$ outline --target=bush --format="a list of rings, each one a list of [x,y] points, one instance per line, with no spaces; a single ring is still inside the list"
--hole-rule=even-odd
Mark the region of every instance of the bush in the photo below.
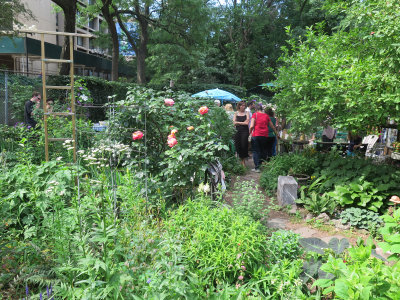
[[[362,229],[369,229],[373,228],[376,229],[381,226],[382,226],[383,222],[380,218],[378,214],[368,210],[359,208],[352,207],[347,209],[340,213],[340,218],[343,224],[347,224],[348,223],[352,226]]]
[[[279,155],[272,157],[270,161],[263,170],[260,179],[260,185],[265,189],[267,193],[271,194],[275,192],[277,188],[278,180],[278,176],[285,176],[289,174],[302,174],[311,175],[315,170],[318,164],[317,157],[311,158],[312,157],[307,157],[301,154],[285,154],[283,155]]]
[[[291,231],[281,230],[276,231],[272,233],[272,234],[267,240],[268,257],[270,258],[269,263],[271,265],[282,261],[285,259],[291,260],[295,260],[299,258],[303,253],[303,248],[300,246],[299,241],[300,235],[296,234]]]
[[[234,188],[232,192],[232,204],[235,210],[240,214],[244,216],[248,216],[257,221],[263,219],[266,221],[268,214],[268,209],[264,207],[265,197],[259,189],[258,185],[250,181],[244,181],[242,182],[236,182]]]
[[[223,282],[232,283],[238,282],[238,276],[243,276],[245,281],[249,281],[249,274],[252,274],[261,264],[265,263],[265,237],[260,231],[262,232],[260,224],[245,216],[238,214],[234,209],[230,209],[226,207],[211,207],[212,204],[205,198],[199,197],[193,200],[189,200],[182,206],[172,213],[171,217],[166,223],[166,234],[174,237],[179,240],[182,245],[182,251],[185,255],[185,263],[188,267],[189,271],[201,277],[209,278],[209,282],[214,284]]]
[[[228,145],[233,134],[233,125],[228,116],[222,108],[215,106],[211,100],[198,101],[192,98],[187,94],[183,93],[174,94],[170,91],[164,92],[157,92],[143,88],[135,88],[129,91],[127,99],[116,103],[121,107],[110,120],[109,130],[115,141],[130,145],[136,150],[131,160],[132,166],[145,163],[147,168],[158,181],[160,189],[166,197],[178,199],[182,199],[193,194],[194,189],[204,180],[204,172],[208,164],[218,158],[227,156],[229,149]],[[145,136],[142,140],[132,141],[132,132],[137,130],[145,131]],[[175,136],[178,142],[175,146],[169,148],[167,142],[172,130],[176,130]],[[164,99],[173,97],[175,103],[172,107],[165,105]],[[198,111],[202,105],[207,105],[209,109],[208,113],[201,115]],[[146,154],[146,158],[140,157]]]

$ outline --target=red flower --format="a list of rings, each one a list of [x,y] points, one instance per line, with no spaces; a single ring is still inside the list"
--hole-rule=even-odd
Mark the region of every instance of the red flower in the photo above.
[[[177,139],[173,137],[169,138],[168,139],[168,146],[172,148],[173,147],[178,143]]]
[[[173,106],[174,104],[174,100],[169,98],[165,99],[164,100],[165,105],[169,106]]]
[[[370,34],[370,35],[374,35],[376,33],[372,31]]]
[[[132,135],[132,139],[134,140],[138,140],[142,139],[144,134],[142,133],[144,132],[138,131],[134,132]]]
[[[200,106],[199,112],[202,116],[203,115],[207,113],[208,113],[208,109],[207,106],[202,106],[201,108]]]

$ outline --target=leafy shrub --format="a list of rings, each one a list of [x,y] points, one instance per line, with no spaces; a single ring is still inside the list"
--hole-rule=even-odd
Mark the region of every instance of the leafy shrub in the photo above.
[[[334,190],[336,186],[346,186],[350,182],[357,182],[361,185],[363,180],[372,183],[372,187],[376,188],[380,191],[384,191],[392,195],[400,192],[400,171],[395,167],[390,165],[382,164],[377,167],[371,159],[352,157],[347,157],[345,158],[331,154],[321,155],[318,156],[319,165],[318,169],[313,175],[320,179],[320,185],[314,190],[320,194]]]
[[[296,153],[297,154],[290,154],[278,155],[272,158],[265,168],[264,168],[260,178],[260,185],[270,194],[277,190],[278,176],[285,176],[289,174],[303,174],[310,175],[314,172],[316,167],[317,167],[318,161],[316,158],[312,158],[304,156]]]
[[[313,286],[317,286],[323,289],[323,295],[331,294],[336,299],[397,299],[400,292],[400,285],[398,279],[400,275],[400,265],[396,264],[392,266],[387,265],[381,260],[371,257],[374,246],[372,240],[365,245],[359,245],[348,250],[349,254],[345,261],[341,258],[336,258],[333,256],[329,256],[328,261],[320,268],[325,272],[331,275],[330,278],[320,279],[314,282]]]
[[[357,206],[364,207],[377,213],[383,205],[385,200],[390,195],[387,189],[387,185],[380,185],[376,187],[373,183],[366,181],[364,177],[360,177],[357,181],[349,183],[348,185],[337,185],[333,191],[326,194],[333,198],[339,205],[343,207],[348,206]]]
[[[337,205],[336,201],[326,195],[327,194],[320,195],[315,192],[311,192],[310,195],[306,196],[305,191],[305,189],[302,189],[300,194],[301,194],[300,198],[296,200],[296,203],[301,204],[305,205],[304,206],[307,210],[315,215],[318,215],[324,212],[326,212],[330,214],[332,214],[335,209]]]
[[[199,276],[209,278],[209,282],[216,283],[220,282],[235,283],[239,276],[244,276],[244,282],[249,280],[248,274],[252,274],[265,260],[265,237],[260,231],[261,229],[260,224],[252,220],[248,217],[238,214],[234,209],[230,209],[226,207],[216,207],[212,208],[209,200],[202,198],[197,198],[193,200],[188,200],[185,204],[172,213],[170,218],[166,223],[166,234],[180,240],[182,246],[182,250],[185,255],[185,263],[188,267],[189,271]]]
[[[380,228],[379,232],[382,236],[384,242],[379,243],[379,245],[385,252],[389,251],[393,254],[388,258],[399,260],[400,258],[400,209],[396,209],[392,214],[386,214],[382,217],[384,221],[384,227]]]
[[[278,230],[280,231],[273,232],[271,236],[267,240],[267,248],[269,253],[270,263],[275,264],[276,262],[280,262],[285,259],[291,260],[295,260],[299,258],[304,252],[302,247],[300,246],[299,241],[300,236],[290,231],[282,230]]]
[[[229,149],[228,145],[233,133],[233,125],[228,116],[223,109],[214,105],[212,100],[199,101],[192,98],[187,94],[179,93],[172,95],[171,91],[159,92],[142,88],[130,89],[126,100],[116,103],[122,107],[117,111],[110,124],[110,133],[116,141],[125,144],[131,144],[138,149],[131,159],[138,161],[141,152],[147,154],[145,162],[149,171],[157,180],[164,195],[170,199],[182,199],[188,195],[192,195],[194,188],[202,182],[207,164],[217,158],[226,156]],[[146,127],[146,131],[144,140],[132,142],[131,132],[137,129],[144,130]],[[177,130],[176,137],[179,143],[173,147],[168,147],[167,140],[172,128]],[[209,110],[208,114],[200,115],[198,109],[203,105],[209,105]],[[175,104],[171,107],[165,105],[164,99],[174,97]],[[225,124],[223,128],[219,124]],[[125,128],[130,128],[128,132]]]
[[[380,218],[378,214],[368,210],[359,208],[352,207],[347,209],[340,213],[340,218],[343,224],[347,224],[348,223],[352,226],[363,229],[377,228],[381,226],[383,223],[382,219]]]
[[[234,188],[232,192],[232,204],[234,208],[239,214],[253,218],[255,220],[259,220],[263,218],[266,218],[268,214],[268,210],[264,207],[265,197],[259,189],[258,185],[250,181],[244,181],[242,182],[236,182]]]

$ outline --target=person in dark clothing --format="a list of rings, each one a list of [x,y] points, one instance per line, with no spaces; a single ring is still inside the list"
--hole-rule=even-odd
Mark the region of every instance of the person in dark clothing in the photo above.
[[[250,119],[249,114],[245,111],[246,107],[246,102],[242,101],[237,104],[237,112],[234,114],[233,121],[236,128],[236,131],[234,139],[235,141],[235,147],[239,157],[241,159],[241,163],[245,168],[245,161],[248,156],[248,144],[249,130],[248,126]]]
[[[351,132],[348,133],[349,144],[349,148],[347,153],[349,156],[353,156],[355,155],[355,151],[359,150],[362,145],[362,138],[361,136],[357,134],[354,134]]]
[[[34,111],[35,107],[38,108],[40,104],[41,98],[40,93],[38,92],[33,92],[32,97],[32,98],[25,103],[24,116],[24,120],[25,124],[29,127],[29,126],[33,128],[35,127],[37,123],[34,119],[32,113]]]

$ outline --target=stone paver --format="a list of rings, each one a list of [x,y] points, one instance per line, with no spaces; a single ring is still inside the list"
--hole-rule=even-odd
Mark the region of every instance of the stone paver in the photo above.
[[[288,220],[280,218],[274,218],[276,219],[272,219],[268,220],[267,225],[269,228],[284,229],[286,228],[286,224],[288,221]]]
[[[295,233],[300,235],[301,237],[306,238],[313,237],[313,235],[317,233],[317,231],[311,228],[307,227],[302,227],[292,231]]]

